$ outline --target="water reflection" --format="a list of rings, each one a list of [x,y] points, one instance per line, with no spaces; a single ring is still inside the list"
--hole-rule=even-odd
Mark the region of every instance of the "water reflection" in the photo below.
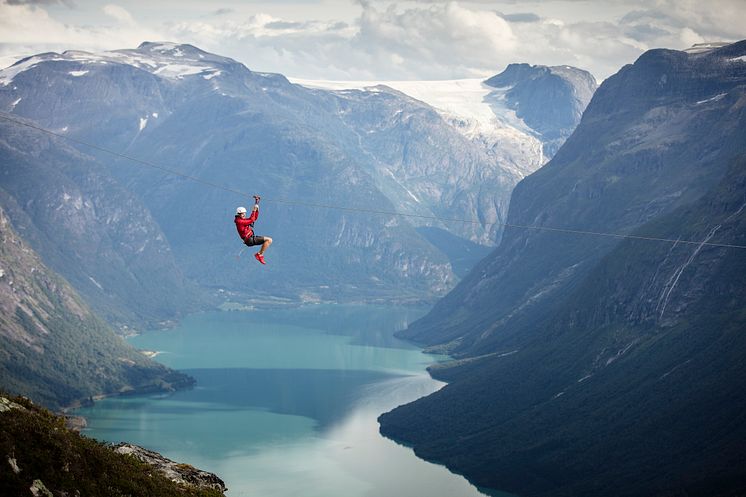
[[[291,496],[356,497],[391,495],[406,497],[466,497],[483,495],[465,479],[415,457],[412,450],[379,436],[377,418],[383,412],[437,390],[443,384],[429,378],[423,368],[435,359],[395,339],[392,334],[411,314],[411,310],[353,308],[345,310],[337,321],[329,310],[319,306],[314,309],[266,313],[216,313],[190,317],[179,329],[144,335],[133,340],[138,347],[169,352],[157,358],[192,375],[199,381],[196,388],[158,397],[108,399],[80,412],[89,419],[89,435],[109,441],[130,441],[215,473],[227,482],[229,496]]]

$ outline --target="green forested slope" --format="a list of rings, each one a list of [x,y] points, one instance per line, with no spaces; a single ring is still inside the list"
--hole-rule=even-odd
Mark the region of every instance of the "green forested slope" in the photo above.
[[[128,345],[103,322],[95,316],[65,280],[45,267],[33,250],[17,235],[4,212],[0,209],[0,333],[0,387],[17,394],[22,394],[48,407],[58,408],[95,395],[135,390],[159,390],[192,383],[192,379],[148,359]]]
[[[79,495],[89,497],[168,497],[172,496],[195,497],[214,497],[223,496],[221,491],[177,484],[160,474],[152,467],[138,461],[134,457],[116,453],[108,446],[67,429],[63,419],[20,398],[8,398],[0,395],[0,456],[5,464],[0,474],[0,495],[8,496],[53,495]]]

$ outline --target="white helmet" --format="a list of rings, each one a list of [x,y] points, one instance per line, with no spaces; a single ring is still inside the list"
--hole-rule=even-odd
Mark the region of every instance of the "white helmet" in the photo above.
[[[247,211],[245,207],[238,207],[236,210],[236,215],[245,214]]]

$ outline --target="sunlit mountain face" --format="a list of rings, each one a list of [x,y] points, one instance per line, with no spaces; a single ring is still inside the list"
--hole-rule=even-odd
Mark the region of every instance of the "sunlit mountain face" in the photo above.
[[[122,250],[134,251],[143,267],[130,281],[148,285],[148,263],[156,253],[177,267],[171,272],[219,295],[298,301],[377,299],[430,300],[446,293],[500,238],[514,184],[546,162],[548,144],[557,141],[520,116],[524,98],[510,93],[534,73],[497,87],[471,82],[366,87],[361,89],[323,90],[291,83],[281,75],[254,72],[232,60],[186,45],[146,42],[136,49],[96,53],[79,52],[49,53],[29,57],[0,72],[0,109],[57,135],[46,146],[51,156],[62,142],[92,163],[68,171],[47,160],[35,165],[41,173],[28,179],[49,196],[36,212],[46,213],[77,199],[94,220],[102,216],[110,190],[119,188],[146,209],[163,236],[149,234],[128,246],[113,244],[117,259],[132,260]],[[262,208],[256,232],[276,239],[259,278],[251,252],[243,249],[232,222],[236,206],[248,204],[253,193],[263,194]],[[88,295],[102,301],[122,288],[113,275],[94,268],[60,259],[56,267]],[[92,190],[69,195],[43,169],[54,169],[79,190],[84,177]],[[164,304],[163,319],[178,314],[179,308],[199,306],[203,295]],[[583,106],[587,101],[571,92],[550,105]],[[53,240],[58,231],[43,223],[45,214],[29,221]],[[134,233],[151,233],[132,218],[126,229]],[[21,155],[33,147],[27,142],[8,144]],[[27,129],[19,140],[38,140],[38,132]],[[10,195],[23,197],[20,187]]]

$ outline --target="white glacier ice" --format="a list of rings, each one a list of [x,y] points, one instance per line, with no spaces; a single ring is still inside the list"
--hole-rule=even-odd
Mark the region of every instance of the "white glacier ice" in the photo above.
[[[293,83],[306,87],[338,91],[353,90],[363,90],[369,92],[381,92],[384,85],[431,106],[452,126],[469,139],[482,145],[504,168],[509,170],[519,179],[529,174],[543,165],[547,159],[543,154],[542,143],[528,126],[510,109],[504,104],[505,94],[509,88],[496,88],[485,85],[482,79],[465,79],[425,81],[346,81],[308,80],[296,78],[288,78]]]

